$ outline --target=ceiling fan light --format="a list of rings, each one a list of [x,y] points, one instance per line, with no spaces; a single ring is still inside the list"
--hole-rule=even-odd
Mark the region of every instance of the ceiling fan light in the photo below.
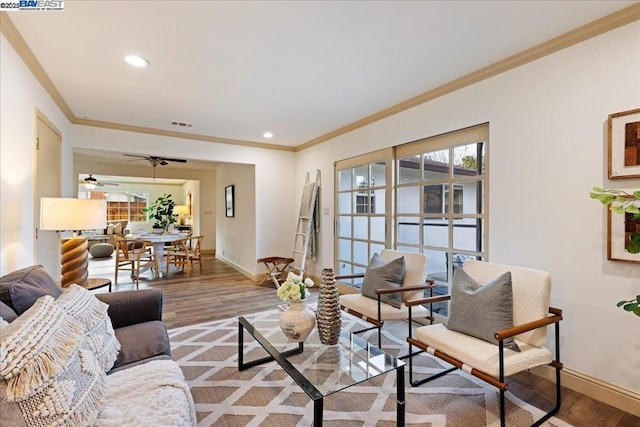
[[[84,185],[88,190],[92,190],[96,188],[96,184],[94,183],[89,182],[85,182]]]

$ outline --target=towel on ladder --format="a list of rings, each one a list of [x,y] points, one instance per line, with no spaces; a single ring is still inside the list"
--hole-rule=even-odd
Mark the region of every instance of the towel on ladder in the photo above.
[[[311,220],[311,226],[308,238],[309,239],[308,246],[307,257],[315,261],[317,250],[317,243],[316,234],[319,227],[318,197],[317,184],[313,183],[309,183],[304,185],[301,203],[300,216],[304,229],[306,229],[308,220]],[[316,189],[315,193],[316,197],[312,201],[314,186]],[[311,210],[313,217],[309,218]]]

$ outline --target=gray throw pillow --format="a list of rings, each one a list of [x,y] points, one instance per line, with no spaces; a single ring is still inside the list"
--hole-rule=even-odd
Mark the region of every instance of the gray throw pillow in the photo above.
[[[5,321],[9,323],[16,319],[18,316],[13,309],[1,301],[0,302],[0,318],[4,319]]]
[[[452,284],[451,297],[448,320],[445,325],[448,329],[469,335],[497,345],[498,341],[494,338],[493,334],[501,330],[513,327],[513,298],[511,272],[506,272],[483,286],[473,279],[462,269],[457,269]],[[512,337],[504,340],[504,347],[520,353],[519,348]]]
[[[56,298],[62,294],[62,289],[41,265],[35,265],[33,266],[21,269],[8,274],[0,278],[0,299],[19,315],[20,315],[30,308],[35,302],[39,298],[46,295]]]
[[[378,289],[400,288],[404,280],[406,266],[404,257],[397,258],[386,264],[376,252],[371,259],[366,269],[360,294],[377,300],[377,296],[374,291]],[[401,293],[394,293],[392,294],[384,294],[380,296],[382,301],[397,308],[401,307]]]

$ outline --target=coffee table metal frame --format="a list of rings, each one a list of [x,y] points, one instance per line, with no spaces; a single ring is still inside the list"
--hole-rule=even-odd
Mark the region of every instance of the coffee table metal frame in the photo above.
[[[291,343],[292,348],[282,351],[278,350],[247,318],[240,316],[238,320],[238,370],[241,371],[267,362],[276,361],[285,372],[297,383],[314,402],[314,427],[321,427],[323,416],[323,399],[330,394],[341,390],[335,390],[324,394],[289,361],[288,357],[304,353],[304,343]],[[405,402],[404,363],[374,346],[348,331],[341,330],[341,341],[346,340],[360,349],[367,349],[379,355],[383,355],[390,364],[395,366],[341,388],[344,389],[362,382],[395,369],[397,378],[396,382],[397,392],[397,407],[396,422],[398,427],[403,427],[405,423]],[[244,334],[245,330],[266,350],[269,356],[246,362],[244,360]],[[314,334],[318,333],[314,330]]]

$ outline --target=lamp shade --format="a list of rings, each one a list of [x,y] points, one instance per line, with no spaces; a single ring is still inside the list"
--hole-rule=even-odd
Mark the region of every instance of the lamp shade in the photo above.
[[[79,230],[102,229],[107,228],[107,215],[106,200],[93,200],[69,198],[41,198],[40,225],[40,230],[54,230],[61,231],[66,230],[75,231]]]
[[[176,205],[173,210],[173,214],[186,215],[190,214],[189,213],[189,210],[187,205]]]

